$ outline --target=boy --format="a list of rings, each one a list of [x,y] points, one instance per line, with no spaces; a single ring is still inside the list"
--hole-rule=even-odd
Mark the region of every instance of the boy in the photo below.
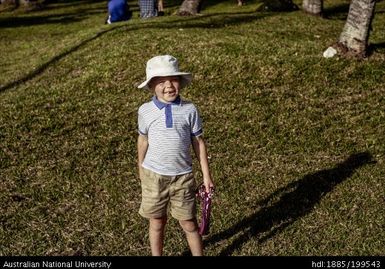
[[[192,172],[192,160],[190,152],[191,144],[200,164],[203,176],[203,183],[207,192],[214,186],[209,169],[206,146],[202,136],[202,124],[196,107],[190,102],[180,99],[180,90],[191,82],[192,77],[190,73],[180,72],[177,59],[169,55],[155,56],[146,63],[146,79],[138,88],[150,89],[154,95],[151,101],[144,104],[138,109],[138,125],[139,129],[138,144],[138,160],[139,176],[141,180],[142,194],[142,201],[139,212],[144,217],[149,219],[149,236],[152,256],[162,256],[165,227],[167,220],[167,208],[169,203],[172,217],[178,220],[186,235],[187,241],[193,256],[203,256],[202,238],[198,232],[198,226],[196,218],[195,192],[196,188],[195,180]]]

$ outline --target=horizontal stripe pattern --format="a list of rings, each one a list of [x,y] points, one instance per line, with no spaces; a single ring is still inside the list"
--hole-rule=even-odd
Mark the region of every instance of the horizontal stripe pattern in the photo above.
[[[194,104],[188,101],[182,100],[176,104],[169,105],[172,117],[172,126],[170,129],[169,118],[166,122],[166,106],[159,106],[159,100],[153,100],[142,105],[138,111],[138,128],[139,134],[147,136],[149,145],[144,161],[142,165],[143,167],[159,174],[173,176],[192,172],[191,141],[192,136],[200,136],[202,133],[202,123],[197,109]]]

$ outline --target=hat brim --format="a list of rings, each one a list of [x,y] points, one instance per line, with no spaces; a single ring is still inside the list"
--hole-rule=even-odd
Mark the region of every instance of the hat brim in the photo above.
[[[138,86],[138,88],[143,89],[149,89],[148,83],[154,78],[157,77],[176,76],[180,76],[181,78],[180,85],[182,89],[184,87],[191,83],[192,79],[192,75],[191,73],[179,72],[173,72],[175,73],[160,74],[154,75],[148,78],[142,83]]]

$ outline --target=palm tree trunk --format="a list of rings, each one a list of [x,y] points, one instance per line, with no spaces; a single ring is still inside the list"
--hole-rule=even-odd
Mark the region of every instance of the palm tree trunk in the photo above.
[[[178,15],[183,16],[197,15],[200,11],[202,0],[184,0],[177,13]]]
[[[322,16],[323,10],[323,0],[303,0],[303,4],[302,5],[303,11],[309,14],[318,16]]]
[[[339,38],[337,45],[338,50],[342,54],[346,54],[362,58],[366,56],[368,43],[369,35],[371,28],[371,23],[374,16],[374,12],[375,8],[376,0],[352,0],[350,5],[348,17],[342,32]]]

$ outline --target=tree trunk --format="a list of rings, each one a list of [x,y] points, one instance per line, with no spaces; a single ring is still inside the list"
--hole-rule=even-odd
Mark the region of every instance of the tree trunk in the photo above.
[[[203,0],[184,0],[177,13],[178,15],[183,16],[191,16],[196,15],[200,12],[202,1]]]
[[[366,57],[367,51],[369,35],[371,28],[371,23],[374,16],[374,12],[375,8],[376,0],[352,0],[349,10],[348,17],[342,32],[336,45],[337,50],[341,54],[349,56],[354,56],[360,58]]]
[[[302,5],[303,11],[309,14],[317,16],[322,16],[323,10],[323,0],[303,0],[303,4]]]

